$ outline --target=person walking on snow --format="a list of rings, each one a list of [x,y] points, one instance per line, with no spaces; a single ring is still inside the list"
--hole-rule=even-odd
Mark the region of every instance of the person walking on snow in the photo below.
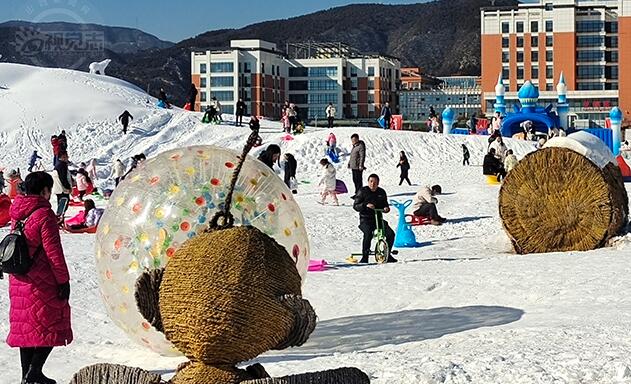
[[[215,98],[217,97],[213,97],[211,102],[211,106],[215,109],[215,118],[217,123],[223,121],[222,116],[222,112],[221,107],[222,109],[221,103]]]
[[[118,159],[114,162],[113,167],[113,176],[115,180],[115,186],[118,186],[123,176],[125,175],[126,167],[123,162],[119,159]]]
[[[325,158],[320,160],[320,164],[322,168],[321,172],[321,176],[318,184],[321,188],[321,198],[320,203],[325,205],[326,199],[329,195],[332,196],[333,201],[336,206],[339,205],[336,190],[336,170],[334,166]]]
[[[333,128],[333,124],[336,114],[336,109],[330,101],[327,107],[326,106],[325,112],[328,122],[328,127],[329,129]]]
[[[123,126],[123,131],[122,129],[123,134],[126,134],[130,119],[133,120],[133,116],[126,110],[118,117],[118,119],[121,123]]]
[[[195,108],[197,96],[198,92],[196,87],[195,84],[191,84],[190,91],[189,89],[189,94],[188,103],[190,104],[191,110],[191,111],[195,111]]]
[[[70,293],[70,278],[60,237],[57,220],[49,202],[54,182],[52,177],[44,172],[33,172],[28,175],[23,185],[25,195],[17,196],[10,209],[13,229],[19,221],[24,224],[23,231],[32,265],[25,275],[9,275],[9,331],[6,343],[11,347],[20,349],[21,383],[52,384],[56,382],[43,374],[43,367],[54,347],[65,346],[73,341],[69,301]]]
[[[287,152],[284,156],[284,181],[287,186],[292,191],[293,195],[297,193],[296,186],[296,180],[297,162],[294,156]]]
[[[469,158],[470,160],[470,153],[466,145],[464,144],[462,144],[463,156],[463,166],[466,165],[470,165]]]
[[[89,178],[96,182],[97,179],[97,162],[95,158],[92,158],[86,168]]]
[[[72,177],[68,168],[68,156],[66,153],[62,153],[59,158],[59,160],[53,172],[54,186],[53,184],[52,193],[56,195],[57,199],[57,215],[61,220],[67,209],[70,199],[70,195],[72,191]]]
[[[351,136],[352,148],[348,165],[348,168],[352,170],[352,175],[353,181],[355,188],[355,195],[350,198],[354,198],[355,196],[363,186],[363,172],[366,168],[365,167],[366,147],[364,142],[359,139],[359,135],[355,133]]]
[[[38,154],[37,150],[34,150],[33,153],[30,158],[29,163],[28,171],[29,173],[33,171],[32,170],[37,162],[38,159],[42,159],[42,157],[38,155]]]
[[[242,98],[239,98],[239,99],[236,105],[236,116],[235,125],[238,126],[242,126],[243,117],[247,112],[246,104],[245,103]]]
[[[406,155],[404,151],[400,151],[400,158],[397,167],[400,168],[400,180],[399,185],[402,185],[403,181],[407,181],[411,187],[411,183],[409,179],[408,174],[410,167],[409,162]]]
[[[385,213],[390,212],[387,194],[382,188],[379,188],[379,177],[375,174],[371,174],[368,179],[368,186],[362,187],[355,196],[353,207],[355,211],[359,212],[359,229],[363,232],[362,249],[362,257],[359,263],[367,263],[373,236],[376,229],[376,220],[375,209],[381,209]],[[390,250],[394,248],[395,233],[384,219],[383,224],[387,242]],[[386,262],[396,262],[397,260],[389,254]]]
[[[413,214],[416,216],[422,216],[430,219],[432,225],[440,225],[448,220],[440,216],[437,211],[436,205],[439,201],[433,196],[442,193],[442,188],[438,185],[431,186],[433,187],[426,186],[419,189],[413,199]]]
[[[58,136],[54,135],[52,136],[51,137],[51,142],[53,153],[53,166],[54,168],[57,164],[60,152],[60,145]]]
[[[392,115],[392,113],[390,107],[389,102],[386,102],[381,111],[381,116],[383,117],[384,121],[384,129],[390,129],[390,123]]]

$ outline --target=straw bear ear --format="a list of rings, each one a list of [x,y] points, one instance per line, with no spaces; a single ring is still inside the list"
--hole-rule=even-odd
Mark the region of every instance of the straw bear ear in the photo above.
[[[135,298],[137,307],[144,318],[154,327],[160,332],[164,333],[164,329],[160,312],[159,303],[159,299],[160,287],[164,271],[164,267],[159,269],[148,270],[139,276],[136,282]]]
[[[281,350],[290,347],[299,346],[305,343],[315,328],[317,319],[315,311],[309,302],[301,297],[300,295],[289,294],[279,297],[278,299],[284,307],[290,311],[293,316],[293,325],[291,331],[284,341],[274,348],[276,350]]]

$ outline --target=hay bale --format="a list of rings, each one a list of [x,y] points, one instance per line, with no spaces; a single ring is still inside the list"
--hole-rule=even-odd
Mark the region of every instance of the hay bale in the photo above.
[[[301,295],[301,279],[295,267],[295,263],[284,248],[273,239],[254,227],[237,227],[200,234],[184,243],[171,259],[165,268],[160,289],[160,311],[166,337],[193,362],[175,375],[173,384],[194,383],[199,381],[228,383],[241,381],[249,378],[246,372],[234,368],[234,364],[251,359],[285,342],[294,330],[294,315],[285,303],[284,295]]]
[[[586,251],[604,246],[607,240],[616,235],[626,226],[628,219],[628,198],[619,168],[609,160],[614,157],[599,139],[597,144],[586,133],[550,141],[550,146],[526,156],[509,174],[501,188],[499,201],[500,217],[517,253],[535,253],[561,251]]]

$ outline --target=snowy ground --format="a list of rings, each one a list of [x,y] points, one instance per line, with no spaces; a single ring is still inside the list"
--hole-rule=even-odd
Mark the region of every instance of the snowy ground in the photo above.
[[[517,256],[511,252],[509,242],[501,227],[497,209],[498,187],[484,184],[479,164],[485,147],[483,139],[367,129],[335,129],[341,147],[348,148],[350,134],[357,131],[368,144],[368,173],[377,172],[391,198],[405,202],[418,187],[399,187],[396,165],[399,150],[407,151],[412,167],[410,178],[418,185],[438,183],[444,187],[438,210],[451,221],[441,227],[418,227],[414,229],[421,248],[400,250],[398,264],[341,267],[308,275],[303,292],[318,312],[319,326],[304,347],[267,354],[258,359],[273,376],[345,366],[358,366],[370,375],[373,383],[631,383],[631,234],[616,239],[612,247],[592,252]],[[116,80],[98,81],[85,74],[0,64],[0,109],[5,120],[0,120],[0,136],[6,149],[0,156],[0,166],[16,166],[25,160],[29,145],[39,145],[47,152],[47,137],[61,125],[69,132],[71,157],[81,161],[96,156],[100,164],[108,164],[113,156],[127,156],[144,151],[150,156],[176,146],[201,143],[240,148],[249,129],[198,124],[196,114],[153,109],[141,92]],[[82,366],[104,361],[137,366],[169,375],[181,360],[161,357],[130,342],[106,315],[98,294],[93,252],[94,235],[62,235],[72,278],[72,304],[75,342],[52,353],[46,372],[63,384]],[[360,233],[349,195],[341,196],[342,207],[317,205],[315,184],[302,184],[296,198],[303,210],[311,240],[312,258],[338,262],[360,248]],[[41,135],[11,135],[15,126],[7,126],[7,121],[26,121],[22,112],[5,107],[31,90],[31,77],[46,71],[48,82],[58,90],[74,84],[79,95],[75,108],[89,109],[93,99],[113,98],[101,106],[98,117],[76,115],[70,122],[53,110],[42,112],[42,121],[60,120],[40,126]],[[290,142],[282,142],[279,126],[266,122],[263,137],[266,143],[277,142],[299,159],[299,181],[317,181],[317,160],[321,157],[327,131],[314,129]],[[0,343],[0,366],[9,368],[0,378],[0,384],[18,382],[18,352]],[[133,133],[122,139],[116,132],[115,116],[137,100]],[[8,332],[8,298],[0,294],[0,336]],[[459,164],[461,142],[466,142],[472,153],[473,165],[465,168]],[[520,157],[531,149],[525,145],[508,141]],[[337,176],[352,186],[350,172],[341,166]],[[387,220],[395,227],[397,214],[390,213]],[[21,127],[27,132],[37,129],[30,122]],[[7,280],[2,280],[0,290],[6,292]],[[95,83],[97,91],[88,90]]]

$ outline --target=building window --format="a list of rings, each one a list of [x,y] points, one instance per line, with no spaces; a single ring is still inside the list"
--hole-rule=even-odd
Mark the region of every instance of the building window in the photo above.
[[[553,9],[553,3],[545,3],[545,11],[552,11]]]
[[[368,94],[368,97],[367,102],[370,104],[374,104],[374,94]]]
[[[553,51],[546,51],[546,61],[548,62],[552,62],[553,60]]]
[[[607,79],[614,80],[618,80],[618,66],[608,66],[606,67],[605,68],[605,76]]]
[[[554,85],[551,83],[547,83],[546,86],[546,91],[553,91],[554,89]]]
[[[308,69],[308,73],[309,77],[336,77],[337,75],[337,67],[312,67]]]
[[[309,82],[308,89],[313,91],[328,90],[336,90],[338,89],[338,85],[337,81],[333,80],[310,80]]]
[[[538,47],[538,36],[531,36],[531,47]]]
[[[538,26],[539,26],[538,21],[531,21],[530,26],[530,32],[533,33],[537,33],[539,29]]]
[[[224,77],[211,77],[211,88],[218,87],[233,87],[234,85],[234,79],[235,78],[226,76]]]
[[[509,77],[509,68],[507,67],[503,67],[502,72],[502,78],[504,79],[508,79]]]
[[[531,62],[538,62],[539,58],[538,51],[531,51]]]
[[[502,22],[501,27],[503,35],[504,34],[508,34],[509,32],[509,23],[507,22]]]
[[[595,65],[577,65],[577,79],[599,79],[603,77],[605,72],[603,66]],[[617,68],[616,70],[616,76],[617,74]]]
[[[203,92],[200,92],[200,102],[206,102],[207,100],[207,93],[205,91],[201,91]]]
[[[602,61],[604,58],[605,54],[603,51],[597,50],[585,50],[583,51],[578,51],[577,54],[577,61],[588,62],[595,62]],[[611,52],[606,52],[609,53]]]
[[[352,77],[356,77],[358,74],[358,68],[354,66],[351,66],[350,69],[350,76]]]
[[[502,52],[502,63],[508,63],[509,61],[509,52]]]
[[[553,45],[553,36],[546,36],[546,47],[552,47]]]
[[[599,82],[590,82],[586,83],[584,82],[580,82],[578,83],[577,84],[577,90],[603,90],[603,84]]]
[[[534,79],[538,79],[539,77],[539,70],[538,66],[532,66],[531,69],[531,78]]]
[[[211,63],[211,68],[210,68],[212,73],[225,73],[234,72],[234,63],[230,62],[218,62],[216,63]]]
[[[612,22],[606,22],[605,25],[605,29],[606,33],[618,33],[618,22],[614,21]]]
[[[211,97],[215,97],[218,101],[234,101],[234,92],[232,91],[214,91],[211,93]]]
[[[520,66],[518,66],[517,69],[517,78],[519,79],[523,79],[524,77],[524,68]]]
[[[307,77],[308,75],[308,68],[304,67],[291,67],[293,68],[289,68],[289,77]]]
[[[290,94],[289,97],[289,101],[290,103],[299,104],[307,104],[307,94]]]
[[[605,54],[605,61],[612,63],[617,63],[618,61],[618,51],[606,51]]]
[[[374,80],[368,80],[368,88],[369,90],[373,90],[375,85],[375,84]]]
[[[368,76],[375,76],[375,68],[373,66],[369,66],[368,69]]]
[[[618,37],[616,36],[609,36],[605,37],[605,42],[606,48],[617,48],[618,46]]]
[[[517,59],[517,62],[523,62],[524,60],[524,52],[520,51],[518,51],[516,55]]]
[[[358,79],[356,77],[352,77],[354,78],[351,78],[351,89],[353,90],[357,90],[358,88]]]
[[[245,62],[243,63],[244,73],[251,73],[252,65],[252,64],[248,62]]]
[[[200,66],[200,73],[202,74],[206,74],[207,72],[207,64],[205,63],[201,63]]]
[[[308,94],[308,104],[326,104],[330,103],[337,104],[338,97],[337,93],[312,93]]]
[[[270,66],[272,67],[272,76],[276,75],[275,70],[275,66],[274,65]]]
[[[548,32],[553,32],[553,21],[551,20],[546,20],[545,23],[545,31]]]
[[[261,63],[261,73],[264,74],[265,74],[265,63]]]
[[[596,20],[580,20],[582,21],[577,21],[576,26],[576,31],[577,33],[586,32],[601,32],[604,28],[604,24],[602,21]]]
[[[201,77],[200,80],[200,88],[206,88],[207,86],[207,78],[205,77]]]
[[[578,36],[577,39],[577,47],[581,48],[584,47],[599,47],[603,45],[604,44],[604,40],[603,36],[591,35],[587,36]]]
[[[520,21],[516,22],[516,32],[519,33],[523,33],[524,31],[524,22]]]
[[[502,40],[502,48],[509,48],[509,38],[507,37],[503,37]]]
[[[516,41],[517,47],[523,47],[524,45],[524,38],[520,36],[518,37],[517,37]]]
[[[553,79],[554,76],[553,71],[553,67],[551,66],[546,66],[546,78],[551,79]]]
[[[304,91],[308,90],[308,81],[304,80],[305,81],[289,81],[289,89],[290,91],[297,90],[304,90]]]

